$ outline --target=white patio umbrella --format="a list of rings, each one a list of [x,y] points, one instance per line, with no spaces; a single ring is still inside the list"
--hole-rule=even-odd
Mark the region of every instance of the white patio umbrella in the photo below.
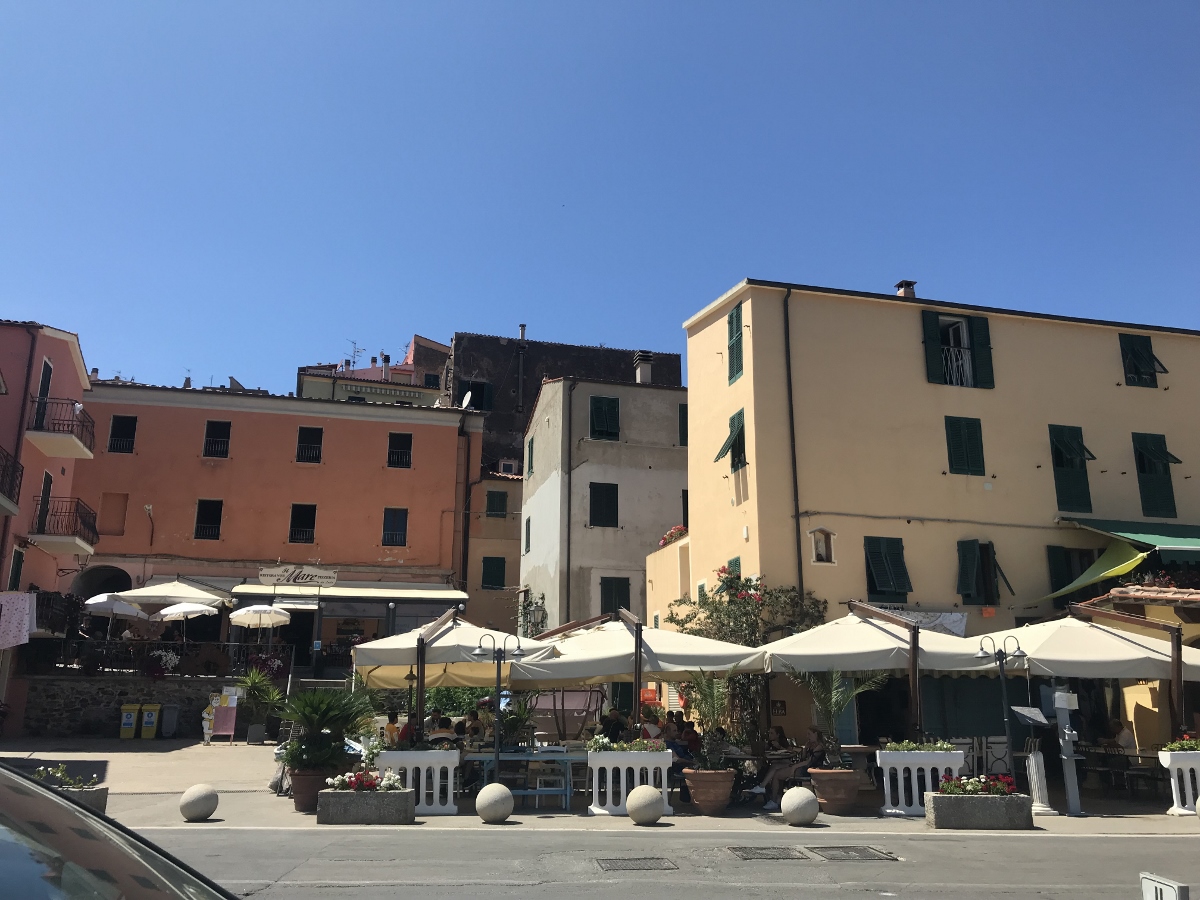
[[[150,616],[138,608],[123,600],[119,594],[105,593],[86,600],[84,605],[87,612],[94,614],[107,614],[109,618],[108,636],[111,640],[113,628],[116,618],[131,618],[148,620]]]
[[[634,682],[637,661],[635,626],[624,621],[610,621],[564,634],[552,641],[559,655],[543,660],[524,660],[513,666],[512,685],[519,689],[535,689],[617,682]],[[725,674],[734,669],[743,674],[760,673],[765,670],[763,650],[673,631],[642,628],[642,681],[691,681],[691,674],[699,670],[709,673]]]
[[[507,653],[511,654],[519,644],[525,661],[545,659],[556,654],[555,648],[550,644],[476,626],[456,617],[428,637],[425,644],[425,686],[430,687],[492,686],[495,681],[495,665],[491,658],[493,646],[504,647],[507,638]],[[418,642],[428,627],[423,626],[407,632],[360,644],[352,649],[354,667],[362,676],[367,686],[374,688],[406,688],[410,686],[405,678],[418,664]],[[502,679],[507,682],[513,663],[505,661],[502,668]],[[481,645],[486,652],[486,662],[471,654]]]
[[[229,605],[231,601],[225,593],[216,589],[209,589],[177,579],[166,583],[146,586],[121,592],[117,595],[129,602],[155,604],[164,604],[193,603],[209,606]]]
[[[288,611],[269,605],[253,605],[238,609],[229,614],[229,620],[231,624],[251,628],[270,628],[289,623],[292,617]]]
[[[184,635],[186,639],[186,620],[201,616],[218,615],[217,607],[185,602],[166,607],[148,617],[153,621],[183,621]]]
[[[789,667],[797,671],[883,671],[908,670],[910,663],[910,631],[897,624],[860,616],[852,613],[813,628],[765,645],[767,671],[775,673],[787,672]],[[966,639],[922,628],[919,635],[918,666],[920,670],[987,671],[990,661],[975,659],[978,648],[978,639]]]
[[[1024,660],[1010,658],[1007,664],[1013,669],[1047,677],[1072,678],[1118,678],[1162,680],[1171,678],[1171,643],[1167,641],[1071,617],[994,632],[984,636],[966,639],[977,652],[982,641],[990,651],[992,646],[987,637],[999,648],[1006,645],[1010,652],[1015,649],[1014,638],[1026,655]],[[1182,651],[1184,681],[1200,681],[1200,650],[1184,647]],[[995,666],[991,655],[983,661],[989,668]]]

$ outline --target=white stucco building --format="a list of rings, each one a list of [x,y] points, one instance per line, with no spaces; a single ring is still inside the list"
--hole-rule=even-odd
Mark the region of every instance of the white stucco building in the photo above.
[[[522,516],[521,584],[533,599],[545,602],[547,628],[625,607],[645,618],[645,559],[668,529],[687,520],[687,388],[650,385],[648,354],[638,354],[638,383],[630,384],[568,378],[544,381],[526,432]]]

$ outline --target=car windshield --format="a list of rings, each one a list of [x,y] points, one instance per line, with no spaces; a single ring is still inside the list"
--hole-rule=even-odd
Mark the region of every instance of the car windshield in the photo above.
[[[229,900],[233,896],[210,884],[164,853],[102,818],[71,803],[52,790],[0,765],[0,870],[3,880],[0,895],[28,900],[165,900],[172,897],[193,900]]]

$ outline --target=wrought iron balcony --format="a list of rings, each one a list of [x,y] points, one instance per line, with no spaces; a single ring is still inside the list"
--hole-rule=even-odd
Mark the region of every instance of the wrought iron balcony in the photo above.
[[[211,524],[204,524],[196,523],[194,533],[194,539],[201,540],[220,540],[220,524],[213,525]]]
[[[87,545],[87,553],[97,543],[96,512],[79,498],[67,497],[39,497],[36,502],[29,539],[38,545],[57,544],[70,544],[77,541]]]
[[[322,444],[297,444],[296,461],[303,463],[320,463],[322,458]]]
[[[406,546],[406,531],[384,531],[382,535],[382,542],[383,546]]]
[[[110,437],[108,444],[108,453],[133,454],[135,439],[133,438]]]
[[[411,468],[411,450],[388,450],[387,467]]]
[[[94,422],[80,402],[70,399],[30,396],[26,419],[26,437],[48,456],[63,458],[91,458],[94,447]]]
[[[18,511],[19,499],[23,475],[23,467],[12,454],[0,447],[0,512],[15,515]]]
[[[203,456],[210,458],[228,458],[230,442],[228,438],[205,438],[203,448]]]
[[[305,528],[291,527],[289,533],[289,543],[314,543],[315,539],[315,528]]]
[[[946,384],[960,386],[970,387],[974,386],[974,376],[971,349],[962,347],[942,346],[943,366]]]

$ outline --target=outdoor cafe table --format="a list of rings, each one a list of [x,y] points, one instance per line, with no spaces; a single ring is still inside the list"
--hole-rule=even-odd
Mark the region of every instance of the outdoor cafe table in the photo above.
[[[500,756],[501,764],[508,762],[534,762],[559,765],[562,773],[562,788],[530,788],[514,789],[510,792],[516,797],[543,796],[561,798],[563,809],[569,809],[572,795],[572,771],[575,764],[587,765],[587,751],[559,752],[549,752],[532,750],[502,752]],[[494,766],[494,752],[488,751],[465,752],[462,757],[464,761],[476,762],[481,765],[483,782],[487,782],[491,771]]]

